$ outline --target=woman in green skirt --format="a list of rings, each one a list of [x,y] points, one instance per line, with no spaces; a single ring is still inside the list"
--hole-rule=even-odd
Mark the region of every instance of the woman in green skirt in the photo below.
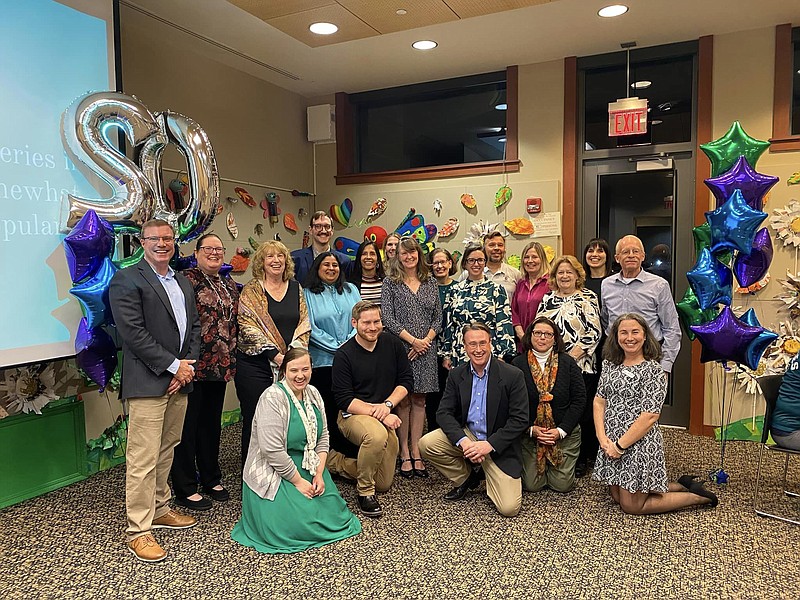
[[[265,390],[258,402],[252,427],[252,435],[243,474],[242,517],[232,530],[231,537],[241,544],[269,554],[292,553],[321,546],[356,535],[361,532],[361,524],[342,499],[325,466],[329,446],[323,401],[316,389],[308,384],[311,377],[311,362],[308,352],[301,348],[292,348],[285,356],[279,372],[280,381]]]

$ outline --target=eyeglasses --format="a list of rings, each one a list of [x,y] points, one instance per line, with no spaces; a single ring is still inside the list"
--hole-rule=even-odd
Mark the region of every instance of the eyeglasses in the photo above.
[[[470,265],[483,264],[486,262],[486,258],[468,258],[467,260],[466,258],[466,263]]]
[[[430,264],[435,267],[448,265],[447,264],[451,261],[448,260],[444,260],[446,261],[437,261]]]
[[[483,341],[475,342],[469,342],[465,344],[466,347],[470,349],[484,348],[489,346],[491,342],[484,340]]]
[[[550,339],[554,337],[554,335],[552,332],[540,331],[532,331],[531,335],[534,337],[542,338],[546,339]]]
[[[312,227],[315,231],[332,231],[332,227],[331,225],[319,224],[313,224]]]
[[[226,250],[224,246],[222,247],[200,246],[198,249],[203,251],[205,255],[220,254],[220,255],[224,254],[225,250]]]
[[[146,241],[153,243],[158,243],[160,240],[167,244],[172,244],[175,240],[175,236],[148,236],[140,238],[141,240]]]

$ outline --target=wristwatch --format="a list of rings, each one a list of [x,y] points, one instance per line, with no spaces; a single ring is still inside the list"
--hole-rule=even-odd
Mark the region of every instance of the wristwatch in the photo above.
[[[384,402],[385,406],[387,406],[391,411],[394,407],[394,406],[391,401],[388,401],[388,400]]]

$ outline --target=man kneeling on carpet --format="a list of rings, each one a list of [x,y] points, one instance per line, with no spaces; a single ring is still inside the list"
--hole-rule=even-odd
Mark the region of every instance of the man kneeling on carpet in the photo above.
[[[323,400],[315,387],[309,385],[312,371],[309,352],[301,348],[292,348],[286,354],[279,370],[280,380],[263,392],[256,407],[247,457],[243,472],[242,517],[230,534],[233,540],[267,554],[292,553],[318,547],[356,535],[361,532],[361,523],[348,509],[325,467],[328,450],[328,434]]]
[[[332,370],[332,391],[340,412],[337,422],[340,430],[349,441],[359,447],[358,459],[348,458],[335,451],[329,452],[327,465],[330,471],[346,478],[356,480],[359,507],[364,516],[377,517],[382,516],[382,509],[376,498],[376,491],[385,493],[392,485],[399,445],[396,433],[401,421],[392,411],[414,388],[413,373],[404,347],[397,336],[383,332],[380,305],[371,301],[360,301],[352,308],[352,322],[357,334],[343,344],[334,355]]]
[[[460,500],[471,489],[477,488],[481,478],[485,477],[487,494],[502,516],[512,517],[518,514],[521,506],[522,490],[522,466],[521,437],[528,425],[528,398],[522,371],[492,356],[491,331],[484,323],[472,322],[462,328],[463,340],[469,362],[454,369],[449,374],[437,414],[437,421],[441,428],[427,434],[420,440],[421,455],[457,486],[444,495],[444,500]]]

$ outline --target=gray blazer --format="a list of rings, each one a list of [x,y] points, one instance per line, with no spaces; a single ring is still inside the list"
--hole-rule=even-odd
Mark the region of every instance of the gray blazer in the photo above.
[[[166,292],[151,266],[143,259],[136,264],[118,271],[112,278],[109,289],[109,299],[117,329],[122,340],[123,358],[120,399],[135,397],[158,397],[165,394],[174,375],[166,370],[175,359],[198,359],[200,347],[200,324],[193,286],[183,275],[177,273],[176,278],[185,296],[187,320],[187,326],[184,340],[180,339],[178,326]],[[181,389],[181,393],[189,393],[192,389],[191,383]]]

